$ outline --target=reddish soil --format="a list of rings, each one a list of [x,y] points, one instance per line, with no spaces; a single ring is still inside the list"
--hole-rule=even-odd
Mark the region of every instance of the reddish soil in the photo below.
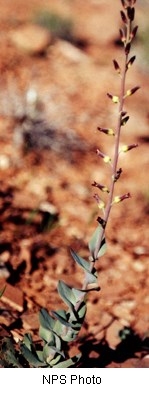
[[[99,159],[95,153],[97,147],[112,156],[113,152],[113,139],[96,131],[98,126],[107,127],[116,127],[116,108],[106,96],[106,92],[117,94],[120,81],[112,66],[113,57],[122,61],[122,50],[118,42],[118,30],[120,26],[119,2],[82,0],[30,0],[29,5],[19,0],[0,2],[0,30],[1,40],[0,73],[1,86],[0,91],[0,217],[0,290],[6,282],[6,290],[0,302],[0,311],[1,337],[8,331],[15,340],[22,339],[25,332],[31,332],[34,340],[38,340],[38,312],[42,306],[49,310],[58,310],[63,304],[57,293],[57,283],[60,278],[72,286],[82,287],[82,274],[69,255],[69,246],[84,256],[88,255],[87,244],[96,225],[96,218],[99,214],[93,197],[94,191],[90,184],[95,180],[103,184],[109,184],[110,168]],[[121,155],[119,164],[123,169],[123,173],[116,187],[116,196],[130,191],[132,198],[113,207],[106,235],[108,250],[97,264],[99,278],[100,292],[91,292],[89,296],[86,319],[76,343],[71,345],[71,353],[76,354],[79,349],[83,354],[80,367],[149,367],[149,257],[148,235],[149,191],[147,179],[148,167],[148,158],[149,98],[148,93],[149,75],[142,66],[139,42],[136,41],[133,53],[137,53],[138,60],[128,73],[127,84],[129,89],[140,84],[141,88],[132,98],[128,98],[126,107],[131,117],[122,134],[122,144],[138,143],[139,147],[130,152]],[[72,18],[74,25],[73,31],[74,43],[55,37],[49,46],[39,55],[28,54],[17,48],[10,38],[12,31],[32,21],[36,11],[45,9],[56,12],[63,17]],[[33,118],[31,125],[35,134],[30,143],[22,136],[29,110],[34,111],[30,105],[26,103],[26,92],[32,89],[36,90],[38,101],[38,112],[35,119],[42,122],[38,125]],[[142,24],[145,19],[147,5],[140,1],[137,8],[137,23]],[[50,129],[50,139],[43,141],[36,132],[38,127]],[[128,335],[123,342],[118,333],[127,327]]]

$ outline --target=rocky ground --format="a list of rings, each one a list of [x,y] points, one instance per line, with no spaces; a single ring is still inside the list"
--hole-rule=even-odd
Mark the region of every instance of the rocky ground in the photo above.
[[[116,108],[107,97],[106,92],[117,94],[120,81],[113,68],[112,61],[114,57],[122,62],[123,53],[119,41],[118,31],[121,24],[119,14],[120,2],[89,0],[31,0],[27,2],[16,0],[0,1],[0,33],[1,41],[0,74],[1,85],[0,92],[0,242],[0,290],[6,283],[6,289],[0,302],[0,337],[11,334],[16,342],[27,332],[32,333],[34,341],[38,341],[38,312],[42,306],[50,310],[55,310],[64,306],[57,293],[57,283],[59,279],[65,280],[68,284],[80,287],[82,282],[82,274],[69,256],[69,246],[87,257],[87,244],[95,227],[98,210],[93,196],[94,192],[91,184],[94,180],[106,185],[109,181],[109,168],[94,154],[97,147],[109,154],[113,155],[113,139],[97,132],[97,126],[108,127],[116,127]],[[83,354],[80,367],[149,367],[149,254],[148,237],[149,189],[148,185],[149,99],[148,93],[149,79],[145,34],[148,27],[148,1],[138,1],[136,20],[140,27],[140,31],[132,52],[138,56],[136,62],[128,74],[127,81],[128,89],[140,84],[141,88],[132,98],[128,98],[126,105],[130,118],[128,125],[124,127],[121,144],[139,143],[139,148],[120,156],[120,165],[123,169],[123,174],[117,185],[116,195],[130,192],[132,197],[113,208],[106,234],[108,249],[97,265],[101,290],[99,293],[93,292],[89,295],[86,320],[76,343],[71,346],[71,353],[75,354],[79,349]],[[59,18],[58,27],[62,23],[61,30],[54,26],[49,30],[45,16],[55,13]]]

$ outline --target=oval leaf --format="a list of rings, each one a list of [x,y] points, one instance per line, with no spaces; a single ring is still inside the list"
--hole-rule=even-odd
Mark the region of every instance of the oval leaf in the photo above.
[[[81,354],[79,354],[69,359],[59,363],[56,365],[52,367],[54,368],[68,368],[74,365],[80,360],[81,356]]]
[[[94,258],[94,254],[96,249],[96,247],[102,228],[101,224],[100,226],[99,224],[98,226],[94,232],[91,239],[89,243],[89,249],[93,258]],[[102,240],[100,249],[98,253],[98,257],[103,256],[106,251],[106,243],[105,236]]]
[[[81,257],[71,249],[70,250],[71,254],[76,263],[80,264],[78,265],[80,266],[87,271],[89,271],[90,264],[86,260]]]

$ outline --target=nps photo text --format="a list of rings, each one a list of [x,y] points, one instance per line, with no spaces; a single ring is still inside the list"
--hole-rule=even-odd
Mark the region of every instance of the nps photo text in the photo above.
[[[59,384],[63,385],[68,383],[74,385],[100,385],[102,381],[100,376],[94,376],[96,375],[88,376],[81,376],[80,374],[76,375],[76,374],[67,375],[63,374],[59,375],[55,374],[51,374],[47,375],[43,375],[42,377],[42,381],[43,385],[49,384],[52,385],[58,386]]]

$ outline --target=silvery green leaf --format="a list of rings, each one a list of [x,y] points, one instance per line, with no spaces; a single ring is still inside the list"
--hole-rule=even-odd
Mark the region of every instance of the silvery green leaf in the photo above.
[[[86,296],[86,291],[81,290],[74,288],[72,288],[72,291],[75,297],[76,302],[83,301],[85,296]]]
[[[71,254],[76,263],[78,263],[81,267],[87,271],[89,271],[89,266],[90,268],[89,262],[88,262],[83,258],[81,257],[71,249],[70,250]]]
[[[58,286],[58,290],[59,294],[63,300],[68,306],[74,314],[75,316],[75,311],[74,306],[76,302],[71,288],[62,281],[59,281]]]
[[[64,328],[66,328],[58,319],[55,321],[54,330],[53,328],[53,333],[56,333],[60,338],[63,333]]]
[[[52,313],[51,311],[52,315],[56,317],[59,322],[65,326],[71,327],[71,324],[69,322],[68,323],[66,319],[61,316],[59,312],[52,311]],[[54,329],[55,331],[55,327],[56,327],[55,325]]]
[[[40,367],[45,366],[45,363],[40,361],[41,360],[39,360],[37,355],[32,353],[25,345],[25,344],[22,343],[20,346],[21,352],[25,358],[28,362],[30,364],[35,367]]]
[[[56,352],[55,348],[51,346],[47,343],[44,347],[43,350],[43,358],[45,362],[50,363],[50,362],[54,357]]]
[[[102,229],[102,227],[103,226],[99,225],[98,226],[94,232],[91,239],[89,243],[89,249],[93,258],[94,258],[94,255],[96,247],[100,234],[100,233]],[[103,256],[106,251],[106,245],[105,236],[102,240],[101,246],[99,251],[98,253],[98,257]]]
[[[56,346],[53,346],[47,343],[44,347],[43,350],[43,357],[46,362],[51,365],[53,364],[51,363],[55,358],[56,357],[58,356],[56,355],[61,355],[59,356],[65,358],[64,352],[59,350]]]
[[[42,339],[48,343],[51,342],[53,337],[53,332],[52,334],[51,330],[44,328],[41,324],[39,330],[39,335]]]
[[[71,328],[67,328],[67,329],[66,333],[62,334],[61,337],[63,341],[70,342],[74,340],[75,340],[76,337],[78,333],[78,331],[76,331]]]
[[[51,360],[50,365],[52,367],[53,367],[61,360],[62,356],[59,354]]]
[[[33,343],[32,338],[30,333],[26,334],[25,334],[23,338],[23,342],[28,349],[31,350],[32,348]]]
[[[68,368],[74,365],[80,360],[81,356],[81,354],[79,354],[67,360],[63,361],[59,363],[52,367],[55,368]]]
[[[39,320],[41,325],[46,329],[48,329],[53,330],[55,322],[55,321],[49,314],[46,309],[42,308],[39,313]]]
[[[87,309],[86,305],[87,304],[83,302],[81,305],[80,309],[78,310],[78,314],[80,319],[84,319],[86,312],[86,307]]]
[[[107,247],[105,237],[104,237],[102,241],[100,249],[98,253],[98,258],[104,255],[107,249]]]
[[[37,356],[39,360],[39,361],[44,362],[43,355],[43,349],[42,351],[40,350],[38,351],[36,351]]]
[[[97,283],[97,274],[96,269],[94,273],[88,272],[87,271],[86,276],[88,284],[92,284]]]

